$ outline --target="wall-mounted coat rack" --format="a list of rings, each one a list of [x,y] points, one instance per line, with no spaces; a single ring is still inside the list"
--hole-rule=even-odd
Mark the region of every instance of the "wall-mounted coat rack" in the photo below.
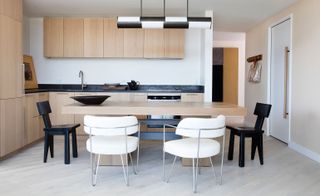
[[[258,55],[250,57],[246,60],[250,63],[251,62],[256,62],[262,60],[263,55]]]

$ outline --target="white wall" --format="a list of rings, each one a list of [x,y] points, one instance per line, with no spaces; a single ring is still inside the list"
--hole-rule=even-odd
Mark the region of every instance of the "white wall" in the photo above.
[[[245,79],[246,81],[245,72],[245,57],[246,37],[245,33],[239,32],[220,32],[214,31],[214,36],[213,47],[232,48],[238,48],[239,53],[238,60],[239,64],[238,71],[238,105],[243,106],[245,105]]]
[[[258,54],[263,54],[264,58],[262,62],[262,81],[258,84],[254,84],[246,82],[246,95],[245,104],[249,112],[253,110],[254,106],[257,101],[268,102],[268,68],[269,64],[268,59],[268,31],[270,26],[278,22],[292,14],[292,48],[291,77],[292,75],[291,109],[290,118],[291,136],[289,146],[311,158],[320,162],[320,144],[319,140],[320,136],[320,93],[318,85],[320,82],[320,62],[318,59],[319,55],[320,31],[319,21],[320,15],[319,9],[320,5],[320,0],[303,0],[274,16],[247,32],[246,45],[247,57]],[[253,123],[254,119],[251,114],[248,119]],[[246,72],[248,71],[249,63],[246,67]]]
[[[132,79],[140,81],[143,84],[166,84],[189,85],[204,85],[201,81],[200,71],[201,67],[201,30],[196,29],[192,30],[186,30],[185,57],[183,60],[135,59],[78,59],[63,58],[57,59],[56,58],[48,59],[43,57],[43,18],[30,18],[25,28],[28,32],[24,34],[29,33],[30,41],[30,46],[29,50],[34,59],[35,66],[38,82],[42,84],[48,84],[52,83],[61,84],[78,84],[80,81],[78,76],[79,70],[83,70],[85,74],[85,81],[89,84],[99,84],[117,82],[125,82]],[[26,48],[24,51],[28,51]]]

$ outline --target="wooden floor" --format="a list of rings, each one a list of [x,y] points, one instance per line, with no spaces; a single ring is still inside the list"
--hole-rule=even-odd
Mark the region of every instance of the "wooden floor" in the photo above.
[[[84,146],[85,138],[79,138],[79,158],[75,159],[71,159],[71,165],[63,165],[63,139],[57,139],[55,145],[55,159],[48,158],[48,163],[42,163],[43,143],[39,143],[28,149],[6,160],[0,162],[0,195],[5,196],[17,195],[44,196],[52,195],[56,196],[109,195],[150,195],[154,196],[159,195],[169,196],[174,195],[194,195],[192,192],[192,171],[190,167],[182,167],[177,163],[170,182],[166,183],[161,181],[162,170],[161,151],[161,145],[157,144],[142,144],[140,168],[139,166],[140,173],[136,176],[131,173],[130,180],[130,186],[126,188],[123,178],[121,167],[114,166],[101,167],[99,173],[97,187],[92,187],[90,183],[90,170],[89,153],[85,150]],[[231,161],[225,161],[223,185],[216,185],[210,168],[202,168],[199,178],[198,192],[196,195],[298,195],[320,195],[320,164],[313,161],[297,153],[290,149],[284,144],[272,138],[266,138],[264,143],[265,147],[265,165],[260,166],[257,156],[254,161],[251,161],[248,153],[250,142],[247,142],[246,160],[246,164],[245,168],[239,168],[237,161],[237,147],[235,150],[235,160]],[[167,164],[171,163],[171,157],[168,157]],[[216,165],[218,167],[217,159],[215,159]]]

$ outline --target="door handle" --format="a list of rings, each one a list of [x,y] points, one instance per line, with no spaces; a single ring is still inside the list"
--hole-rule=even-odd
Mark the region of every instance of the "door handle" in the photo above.
[[[288,76],[289,60],[289,54],[290,52],[289,47],[285,47],[284,52],[285,56],[284,69],[284,103],[283,114],[283,118],[286,119],[288,114],[288,110],[287,112],[288,106],[287,102],[288,94]]]

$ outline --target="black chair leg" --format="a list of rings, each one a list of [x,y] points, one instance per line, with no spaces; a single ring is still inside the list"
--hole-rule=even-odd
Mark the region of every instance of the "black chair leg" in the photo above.
[[[64,153],[65,157],[64,160],[65,164],[70,164],[70,144],[69,137],[69,133],[67,133],[69,132],[65,133],[65,146],[64,146],[65,148]]]
[[[245,163],[245,136],[244,134],[240,134],[240,139],[239,148],[240,146],[239,150],[240,148],[239,153],[239,167],[244,167]]]
[[[260,134],[258,138],[257,139],[258,145],[258,149],[260,164],[262,165],[264,164],[263,153],[263,134]]]
[[[234,145],[234,134],[233,130],[230,130],[230,136],[229,143],[228,156],[228,160],[233,160]]]
[[[72,145],[73,157],[76,158],[78,157],[77,146],[77,139],[76,132],[73,128],[72,133]]]
[[[258,137],[254,136],[252,137],[251,152],[251,160],[254,160],[256,150],[257,144],[257,140],[256,142],[257,138]]]
[[[49,137],[49,141],[50,153],[52,159],[54,156],[54,137],[55,136],[51,135]]]
[[[49,147],[49,136],[46,132],[45,134],[44,141],[44,155],[43,162],[46,163],[47,162],[47,158]]]

